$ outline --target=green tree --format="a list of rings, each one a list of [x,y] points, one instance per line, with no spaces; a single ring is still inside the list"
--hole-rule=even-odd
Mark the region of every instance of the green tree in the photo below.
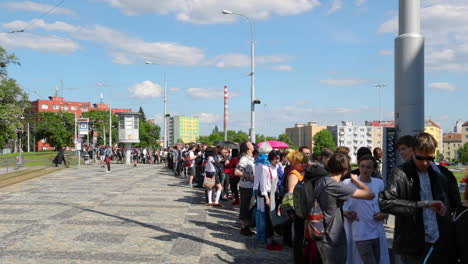
[[[142,107],[140,106],[138,113],[142,114],[140,116],[140,120],[144,122],[145,122],[147,121],[146,116]]]
[[[468,143],[465,143],[458,151],[458,158],[459,162],[466,163],[468,162]]]
[[[335,140],[331,132],[325,129],[324,129],[315,134],[313,138],[314,145],[313,150],[313,157],[315,158],[319,155],[323,148],[329,148],[333,150],[336,149],[336,145]]]
[[[229,135],[229,130],[228,133],[228,140],[239,143],[239,144],[241,143],[249,140],[249,138],[248,134],[240,130],[236,132],[232,131],[233,133],[231,138]]]
[[[153,124],[149,122],[143,122],[140,118],[139,129],[139,133],[140,143],[137,144],[138,147],[157,147],[157,140],[159,139],[160,135],[160,127],[157,125]]]
[[[218,133],[219,131],[219,129],[217,125],[216,124],[212,132],[213,133]]]
[[[287,134],[283,133],[285,134],[280,134],[278,137],[278,141],[281,141],[289,145],[290,148],[294,149],[298,149],[298,145],[297,147],[292,141],[288,134]]]
[[[20,122],[24,112],[30,105],[27,94],[20,88],[15,80],[8,77],[7,67],[11,64],[19,64],[18,60],[14,54],[9,54],[0,46],[0,125],[0,148],[7,143],[9,139],[17,139],[16,129],[22,126]]]
[[[53,112],[41,112],[39,116],[39,121],[36,128],[36,138],[45,139],[50,146],[57,148],[73,145],[74,130],[74,114],[62,112],[55,113]]]
[[[89,118],[89,125],[90,129],[98,132],[97,144],[100,145],[104,144],[104,136],[107,140],[109,137],[109,111],[96,110],[92,110],[84,113],[82,115],[83,118]],[[118,116],[113,114],[111,117],[112,121],[112,135],[113,143],[117,142],[118,138]],[[105,130],[105,135],[104,133]],[[92,137],[91,140],[92,142]]]

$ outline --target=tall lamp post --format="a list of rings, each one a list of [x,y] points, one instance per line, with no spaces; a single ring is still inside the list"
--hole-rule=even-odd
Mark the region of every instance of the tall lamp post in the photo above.
[[[112,115],[111,98],[111,92],[109,92],[109,145],[112,149]],[[102,87],[107,86],[103,84],[98,82],[99,83],[96,83],[97,86]],[[105,133],[104,136],[105,138]]]
[[[167,85],[166,74],[164,71],[164,96],[163,101],[164,109],[164,113],[163,132],[164,138],[163,147],[164,149],[167,148],[167,107]],[[150,61],[145,61],[145,64],[150,65],[157,64]]]
[[[373,86],[377,87],[379,90],[379,120],[380,138],[380,147],[382,147],[383,137],[382,117],[382,104],[381,93],[381,89],[387,85],[384,84],[377,84]]]
[[[250,19],[250,18],[242,14],[231,12],[233,11],[226,10],[222,10],[222,14],[227,15],[237,15],[242,17],[245,18],[250,25],[251,33],[251,70],[250,74],[251,78],[251,117],[250,138],[251,142],[255,143],[256,141],[255,122],[255,104],[260,104],[260,100],[256,100],[255,97],[255,62],[254,58],[255,58],[254,54],[255,48],[253,38],[253,24]]]

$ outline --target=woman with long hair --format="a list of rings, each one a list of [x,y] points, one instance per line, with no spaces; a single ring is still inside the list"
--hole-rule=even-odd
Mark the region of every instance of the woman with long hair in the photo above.
[[[207,192],[208,200],[208,205],[213,206],[217,206],[222,207],[222,204],[218,203],[221,195],[222,188],[219,176],[217,173],[217,169],[216,169],[219,165],[215,159],[214,156],[218,154],[216,152],[216,148],[210,148],[206,150],[205,155],[206,160],[205,169],[205,178],[215,178],[216,195],[214,203],[213,203],[212,199],[213,195],[212,192],[212,188],[208,188]]]
[[[229,179],[231,192],[233,196],[234,200],[232,204],[233,205],[239,205],[240,203],[239,195],[238,184],[240,180],[240,177],[235,175],[235,169],[239,161],[239,150],[237,149],[232,149],[231,154],[231,158],[227,164],[226,163],[225,168],[229,169]]]
[[[241,157],[237,166],[235,170],[235,175],[240,177],[239,187],[240,197],[240,207],[239,216],[241,227],[240,234],[247,236],[251,236],[255,234],[249,227],[251,201],[253,193],[254,179],[254,167],[255,167],[253,154],[254,148],[253,144],[249,141],[245,141],[240,146],[240,155]]]

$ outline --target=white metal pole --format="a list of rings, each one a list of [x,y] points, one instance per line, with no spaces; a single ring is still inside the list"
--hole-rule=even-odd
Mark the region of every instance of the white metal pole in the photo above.
[[[251,23],[252,36],[251,45],[251,140],[254,144],[256,141],[255,120],[255,101],[254,103],[255,97],[255,67],[254,52],[255,48],[253,38],[253,24]]]
[[[109,145],[112,149],[112,109],[111,102],[112,104],[111,97],[111,92],[109,92],[109,101],[110,99],[109,104]]]
[[[164,148],[167,148],[167,117],[166,119],[167,111],[167,86],[166,73],[164,73],[164,97],[163,101],[164,105],[164,140],[163,144]]]
[[[415,135],[424,131],[424,38],[420,32],[420,0],[399,0],[399,35],[395,40],[395,121],[397,137],[405,135]]]
[[[30,125],[28,121],[27,126],[27,152],[30,152]]]

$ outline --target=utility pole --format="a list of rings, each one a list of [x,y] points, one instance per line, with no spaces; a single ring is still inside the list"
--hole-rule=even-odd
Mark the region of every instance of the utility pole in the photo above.
[[[27,126],[27,151],[29,154],[30,150],[30,125],[28,121]]]

